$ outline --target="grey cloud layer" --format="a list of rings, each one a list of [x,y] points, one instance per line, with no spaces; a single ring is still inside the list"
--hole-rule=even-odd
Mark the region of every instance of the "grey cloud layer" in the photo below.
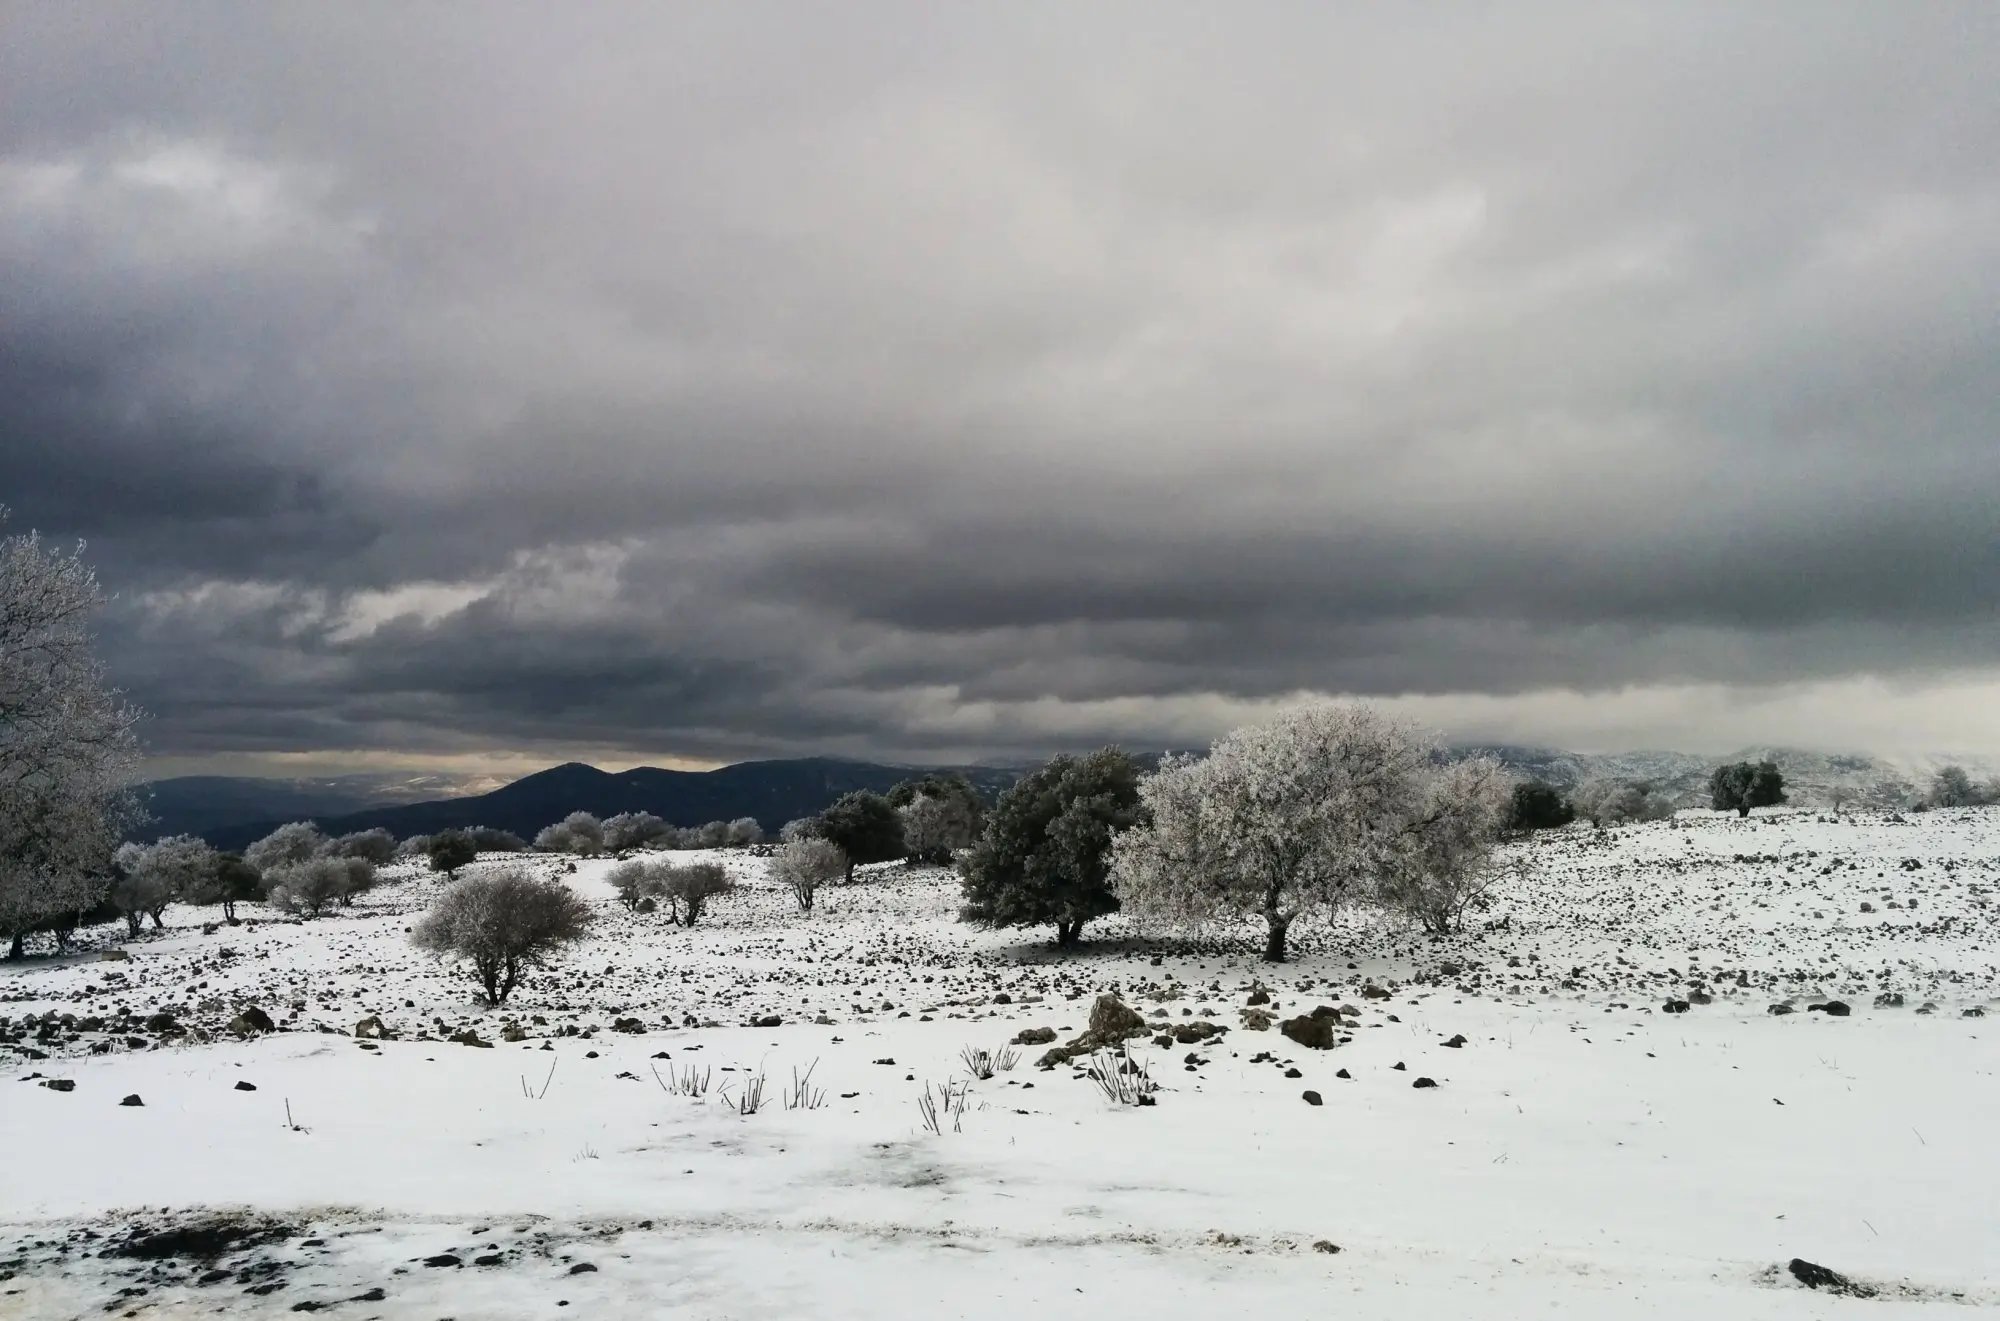
[[[714,8],[439,11],[392,7],[21,8],[0,63],[0,495],[21,523],[85,537],[122,596],[106,641],[166,752],[593,746],[714,757],[818,747],[889,754],[1031,752],[1084,737],[1183,739],[1224,710],[1305,690],[1454,695],[1991,672],[2000,611],[2000,26],[1988,6],[1523,6],[1491,18],[1165,9]]]

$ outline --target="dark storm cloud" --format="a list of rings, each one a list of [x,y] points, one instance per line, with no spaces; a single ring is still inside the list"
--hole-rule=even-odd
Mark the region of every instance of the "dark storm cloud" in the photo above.
[[[1488,722],[1511,701],[1524,737],[1574,733],[1548,697],[1694,687],[1729,705],[1775,684],[1991,682],[2000,584],[2000,28],[1988,6],[1518,6],[1486,16],[1286,10],[602,7],[460,13],[403,6],[50,6],[13,12],[0,78],[0,494],[21,524],[84,537],[122,599],[107,622],[108,652],[170,754],[588,747],[710,758],[810,748],[945,756],[1025,753],[1095,737],[1184,742],[1302,691],[1436,699],[1422,714]],[[1715,738],[1724,716],[1636,703],[1630,737],[1667,744]]]

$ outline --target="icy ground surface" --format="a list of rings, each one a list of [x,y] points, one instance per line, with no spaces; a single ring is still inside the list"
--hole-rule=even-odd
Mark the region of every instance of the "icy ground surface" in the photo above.
[[[609,862],[532,859],[599,903],[596,935],[495,1014],[472,1006],[469,981],[415,953],[404,934],[439,882],[402,870],[352,908],[300,925],[247,906],[244,925],[203,931],[204,910],[176,909],[121,962],[94,958],[114,932],[87,932],[81,955],[0,967],[0,1134],[0,1316],[268,1316],[329,1309],[342,1318],[691,1317],[1394,1317],[1806,1317],[2000,1308],[2000,1049],[2000,810],[1893,817],[1782,815],[1562,832],[1519,849],[1490,906],[1447,942],[1364,919],[1301,931],[1296,962],[1261,966],[1253,929],[1165,939],[1107,920],[1082,952],[1059,956],[1040,933],[979,933],[955,923],[956,886],[940,871],[873,870],[802,919],[750,857],[722,855],[746,885],[689,932],[618,910],[601,878]],[[969,1081],[959,1052],[1044,1026],[1069,1039],[1108,989],[1166,1029],[1205,1019],[1230,1030],[1202,1043],[1131,1043],[1162,1088],[1153,1107],[1116,1107],[1074,1069],[1037,1070],[1041,1045],[970,1089],[963,1115],[927,1133],[916,1103],[925,1085]],[[1358,1007],[1346,1045],[1310,1051],[1240,1014],[1259,983],[1281,1019],[1326,1004]],[[1784,1268],[1796,1256],[1840,1270],[1872,1298],[1806,1290]],[[224,1025],[254,1003],[284,1030],[239,1040]],[[807,1072],[824,1105],[788,1109],[794,1075]],[[357,1042],[354,1024],[373,1014],[396,1036]],[[761,1072],[765,1105],[745,1116],[737,1103]],[[669,1095],[691,1069],[709,1083],[704,1096]],[[490,1049],[447,1040],[471,1027]],[[1837,998],[1848,1017],[1807,1009]]]

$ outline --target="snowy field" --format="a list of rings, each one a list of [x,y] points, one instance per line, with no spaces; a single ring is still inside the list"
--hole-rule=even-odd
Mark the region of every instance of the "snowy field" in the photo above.
[[[1507,1317],[1886,1317],[2000,1305],[2000,982],[2000,810],[1970,809],[1898,817],[1789,814],[1564,831],[1515,849],[1492,904],[1447,942],[1368,918],[1295,930],[1296,961],[1262,966],[1256,929],[1169,938],[1103,920],[1080,952],[1057,954],[1044,931],[981,933],[956,924],[957,886],[942,871],[868,870],[804,919],[747,855],[718,855],[744,883],[689,932],[617,908],[595,860],[565,877],[601,911],[593,938],[490,1014],[471,1003],[472,982],[411,949],[405,932],[441,882],[400,868],[352,907],[303,925],[245,905],[243,926],[203,928],[206,910],[170,909],[170,929],[129,944],[130,961],[97,959],[112,930],[88,932],[78,956],[0,967],[1,1054],[16,1081],[0,1091],[0,1317],[250,1317],[330,1310],[345,1318],[630,1318]],[[1037,1069],[1038,1044],[989,1079],[970,1079],[961,1050],[998,1048],[1026,1028],[1081,1033],[1098,995],[1115,991],[1169,1035],[1203,1020],[1228,1030],[1203,1041],[1131,1042],[1161,1088],[1154,1106],[1116,1107],[1076,1068]],[[1280,1017],[1351,1004],[1344,1045],[1310,1051],[1242,1013],[1261,986]],[[917,1100],[940,1083],[965,1087],[963,1112],[927,1132]],[[1808,1290],[1786,1268],[1797,1257],[1844,1272],[1854,1293]],[[225,1025],[253,1004],[282,1029],[239,1040]],[[805,1074],[824,1104],[786,1105]],[[760,1074],[765,1104],[739,1113]],[[370,1016],[392,1036],[355,1038]]]

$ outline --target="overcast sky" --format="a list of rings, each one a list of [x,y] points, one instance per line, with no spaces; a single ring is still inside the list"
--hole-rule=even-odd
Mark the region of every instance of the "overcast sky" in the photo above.
[[[936,762],[1031,755],[1107,741],[1185,748],[1309,693],[1367,696],[1465,739],[1714,752],[1765,742],[1840,750],[2000,751],[2000,6],[1972,3],[1363,6],[377,5],[0,3],[0,493],[14,529],[85,538],[115,601],[102,634],[112,673],[148,709],[155,770],[371,765],[695,764],[815,751]]]

